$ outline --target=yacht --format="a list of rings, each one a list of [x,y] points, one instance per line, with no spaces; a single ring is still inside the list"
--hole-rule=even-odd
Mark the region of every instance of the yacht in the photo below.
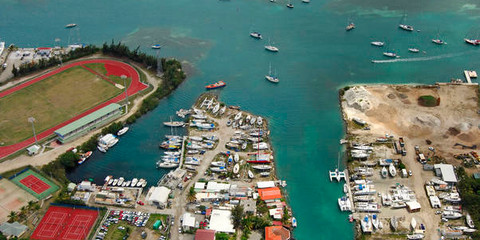
[[[383,52],[383,55],[387,57],[393,58],[397,58],[398,57],[396,53],[392,52]]]
[[[361,224],[362,232],[367,233],[371,233],[372,231],[372,223],[368,217],[369,216],[365,216],[361,221]]]
[[[432,42],[438,45],[443,45],[447,44],[447,43],[440,39],[432,39]]]
[[[338,204],[341,211],[351,211],[352,209],[351,203],[349,199],[347,198],[349,197],[343,196],[345,197],[338,198]]]
[[[212,167],[209,169],[213,172],[226,172],[226,171],[225,167]]]
[[[410,240],[419,240],[424,238],[424,234],[420,233],[415,233],[417,234],[407,234],[407,239]]]
[[[65,25],[65,28],[73,28],[77,26],[77,24],[73,23]]]
[[[419,49],[415,48],[408,48],[409,51],[413,53],[418,53],[421,51]]]
[[[234,166],[233,171],[234,174],[238,174],[239,170],[239,166],[240,167],[238,163],[237,162]]]
[[[292,227],[296,228],[297,226],[297,221],[295,217],[292,217]]]
[[[271,45],[266,45],[265,48],[267,51],[273,52],[277,52],[280,50],[276,47]]]
[[[183,127],[185,126],[185,122],[181,121],[171,121],[167,122],[163,122],[164,126],[171,127]]]
[[[138,179],[137,178],[133,178],[131,182],[131,186],[134,187],[135,187],[138,182]]]
[[[468,227],[473,228],[475,227],[474,223],[470,214],[468,212],[466,215],[466,225],[467,223]]]
[[[251,167],[254,169],[259,170],[268,170],[272,169],[272,166],[268,165],[256,165]]]
[[[349,31],[355,29],[355,25],[353,22],[351,23],[348,25],[347,24],[346,31]]]
[[[226,163],[225,165],[225,162],[221,161],[215,161],[210,163],[212,164],[210,165],[217,167],[225,167]]]
[[[379,225],[380,221],[377,215],[375,214],[373,214],[372,217],[372,224],[375,229],[379,229]]]
[[[129,129],[129,127],[124,127],[117,132],[117,136],[120,136],[126,133]]]
[[[262,126],[263,122],[263,121],[262,117],[258,117],[257,120],[257,124],[258,126]]]
[[[378,41],[375,41],[371,42],[371,45],[379,47],[382,47],[386,44],[383,42]]]
[[[251,32],[250,35],[252,38],[258,39],[262,39],[262,35],[258,32]]]
[[[118,181],[117,185],[120,186],[122,185],[125,179],[122,177],[121,176],[118,180]]]
[[[480,40],[474,39],[466,39],[465,37],[464,41],[467,43],[475,46],[480,45]]]
[[[152,45],[151,48],[154,49],[161,49],[161,45],[159,44],[154,44],[156,45]]]
[[[252,179],[254,178],[254,174],[253,173],[251,170],[248,170],[248,176],[251,180]]]
[[[240,112],[236,114],[234,118],[235,121],[239,120],[242,116],[242,112]]]
[[[413,26],[408,25],[404,24],[399,24],[399,28],[400,28],[406,31],[412,31],[414,30]]]
[[[160,168],[177,168],[178,166],[178,164],[173,162],[160,162],[162,163],[157,163],[157,167]]]
[[[443,211],[442,214],[442,218],[451,219],[457,219],[462,217],[462,214],[457,212],[451,211]]]
[[[290,3],[289,3],[285,6],[287,6],[287,8],[293,9],[294,7],[294,5]]]
[[[273,74],[272,75],[271,67],[271,63],[269,66],[269,71],[268,75],[265,76],[265,79],[273,83],[277,83],[279,82],[279,78],[277,77]]]

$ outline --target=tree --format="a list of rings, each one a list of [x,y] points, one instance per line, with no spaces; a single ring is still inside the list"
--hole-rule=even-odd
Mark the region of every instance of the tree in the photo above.
[[[30,210],[34,209],[36,202],[32,200],[28,202],[28,209]]]
[[[12,73],[14,76],[15,78],[18,74],[18,70],[15,65],[16,64],[13,64]]]
[[[244,216],[244,210],[243,206],[239,205],[236,205],[232,210],[232,212],[233,224],[235,228],[239,228],[241,225],[242,220]]]
[[[196,193],[194,187],[192,186],[189,191],[187,196],[187,200],[190,202],[192,202],[196,200]]]
[[[216,233],[215,235],[215,239],[218,240],[229,240],[229,235],[225,233]]]
[[[18,217],[18,215],[15,211],[11,211],[8,216],[9,220],[7,221],[11,223],[17,221]]]

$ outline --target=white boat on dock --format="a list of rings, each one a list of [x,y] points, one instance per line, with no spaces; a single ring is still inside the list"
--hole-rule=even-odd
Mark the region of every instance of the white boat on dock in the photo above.
[[[225,162],[221,161],[215,161],[210,163],[212,164],[210,165],[217,167],[224,167],[226,166]]]
[[[368,216],[366,216],[361,220],[361,224],[362,232],[365,233],[371,233],[373,229],[372,228],[372,222],[370,220]]]
[[[234,174],[238,174],[240,167],[240,166],[237,162],[234,166],[233,171]]]
[[[392,164],[390,164],[389,167],[389,172],[392,177],[395,177],[397,173],[394,165]]]
[[[157,167],[160,168],[170,169],[171,168],[176,168],[180,165],[178,163],[172,162],[161,162],[157,164]]]
[[[251,180],[252,179],[254,178],[254,174],[253,173],[251,170],[248,170],[248,176]]]
[[[212,167],[209,169],[213,172],[226,172],[227,170],[223,167]]]
[[[381,171],[381,175],[384,179],[385,178],[388,176],[388,171],[385,166],[384,166]]]
[[[341,211],[352,211],[352,208],[351,203],[348,197],[347,196],[343,196],[345,197],[338,198],[338,204]]]
[[[272,169],[272,166],[268,165],[256,165],[251,167],[254,169],[259,170],[261,171],[270,170]]]

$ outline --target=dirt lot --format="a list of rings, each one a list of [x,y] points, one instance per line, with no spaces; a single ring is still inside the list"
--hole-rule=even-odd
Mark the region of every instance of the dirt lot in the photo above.
[[[16,211],[18,212],[21,207],[26,205],[30,201],[37,201],[36,198],[17,186],[13,183],[6,179],[0,179],[0,222],[4,222],[4,221],[8,220],[8,216],[11,211]]]

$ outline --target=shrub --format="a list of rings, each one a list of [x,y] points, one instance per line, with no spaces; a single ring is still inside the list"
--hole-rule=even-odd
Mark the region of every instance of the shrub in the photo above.
[[[420,96],[418,99],[418,103],[420,106],[429,107],[433,107],[438,106],[440,102],[440,98],[438,98],[438,99],[430,95],[423,95],[425,96]]]

